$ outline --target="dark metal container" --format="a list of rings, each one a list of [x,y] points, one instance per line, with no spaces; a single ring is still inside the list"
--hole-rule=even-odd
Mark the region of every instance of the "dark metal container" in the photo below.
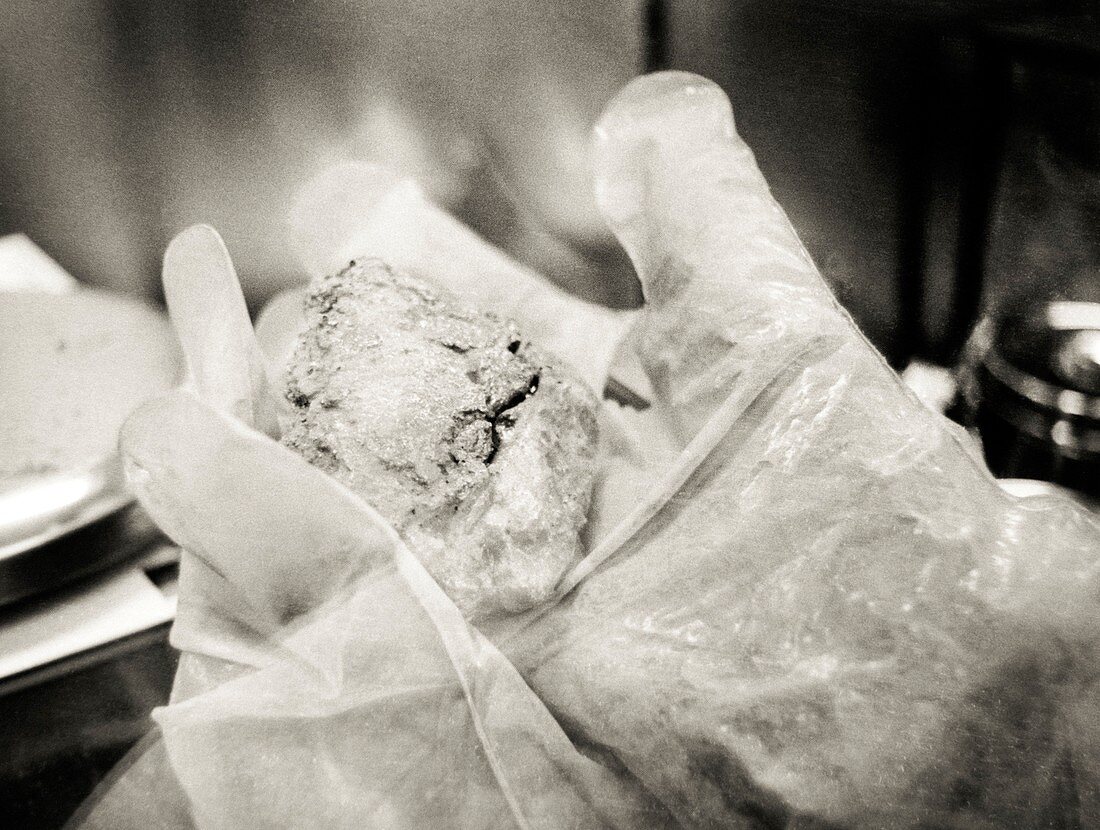
[[[971,340],[963,369],[963,391],[969,423],[979,431],[990,468],[998,477],[1042,479],[1063,485],[1095,498],[1100,496],[1100,302],[1073,300],[1049,300],[1029,309],[982,321]]]

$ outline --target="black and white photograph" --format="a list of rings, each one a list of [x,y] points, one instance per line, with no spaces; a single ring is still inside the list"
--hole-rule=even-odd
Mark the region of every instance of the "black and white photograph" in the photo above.
[[[1100,4],[1024,0],[5,0],[0,1],[0,827],[27,830],[1083,830],[1100,827]]]

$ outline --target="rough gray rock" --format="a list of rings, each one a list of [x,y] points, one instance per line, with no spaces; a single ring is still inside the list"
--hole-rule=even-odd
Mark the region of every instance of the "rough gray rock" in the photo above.
[[[564,571],[580,558],[579,533],[585,522],[595,474],[597,400],[589,388],[522,338],[512,323],[460,307],[427,286],[375,260],[357,262],[314,283],[306,302],[307,327],[289,364],[287,394],[297,414],[283,442],[358,493],[393,524],[434,577],[470,619],[524,610],[548,596]]]

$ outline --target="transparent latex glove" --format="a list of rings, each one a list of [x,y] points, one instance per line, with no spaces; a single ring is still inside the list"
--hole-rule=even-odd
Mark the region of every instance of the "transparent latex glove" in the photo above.
[[[592,341],[588,381],[601,390],[606,372],[642,386],[653,404],[641,414],[607,402],[602,413],[599,482],[589,521],[588,554],[544,607],[473,630],[370,507],[226,411],[268,411],[296,321],[291,300],[271,308],[257,324],[270,375],[266,386],[238,367],[217,387],[244,390],[244,408],[178,393],[134,415],[125,444],[144,503],[187,549],[175,641],[186,650],[173,704],[159,713],[167,771],[182,789],[198,824],[213,826],[257,815],[276,825],[293,808],[292,789],[323,823],[392,826],[404,821],[557,826],[1088,826],[1100,818],[1096,683],[1098,530],[1092,518],[1064,500],[1011,498],[1000,491],[963,434],[914,400],[832,298],[734,130],[728,103],[717,88],[696,76],[664,72],[634,81],[611,104],[596,129],[597,200],[639,272],[647,302],[638,314],[605,317],[615,334],[562,324],[576,307],[378,170],[337,198],[345,173],[307,187],[300,204],[324,204],[328,221],[296,222],[297,243],[309,270],[326,269],[352,255],[383,256],[492,309],[508,308],[572,361]]]
[[[635,263],[647,300],[623,348],[634,353],[652,384],[654,403],[647,425],[683,448],[673,461],[636,466],[635,478],[653,482],[562,585],[558,605],[490,634],[574,737],[608,750],[687,826],[780,826],[813,820],[849,826],[1072,826],[1097,822],[1098,741],[1096,692],[1100,539],[1096,521],[1066,500],[1012,498],[999,489],[963,432],[916,401],[836,304],[735,131],[727,99],[716,86],[694,75],[667,73],[635,80],[612,102],[596,129],[597,198],[609,223]]]
[[[159,734],[108,789],[82,811],[81,826],[241,827],[246,826],[399,827],[663,827],[671,819],[630,777],[581,754],[504,657],[467,622],[384,520],[353,494],[254,427],[276,406],[243,305],[230,261],[216,232],[197,226],[176,237],[166,256],[166,292],[191,372],[188,387],[154,400],[130,417],[121,441],[130,481],[146,509],[184,550],[173,644],[183,652],[171,704],[154,712]]]

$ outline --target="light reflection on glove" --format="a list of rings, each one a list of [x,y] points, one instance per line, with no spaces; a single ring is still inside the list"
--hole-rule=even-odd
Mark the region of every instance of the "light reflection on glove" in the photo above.
[[[170,765],[150,762],[148,774],[177,779],[199,826],[318,823],[340,826],[698,827],[857,826],[1087,826],[1100,819],[1096,672],[1099,531],[1094,521],[1065,500],[1016,500],[1000,492],[963,433],[921,406],[862,337],[825,287],[739,138],[723,94],[702,78],[670,72],[636,80],[611,104],[596,130],[597,201],[640,272],[648,304],[635,315],[611,317],[613,337],[559,323],[563,314],[593,314],[521,270],[478,250],[476,240],[447,230],[423,202],[382,185],[353,210],[366,218],[327,238],[299,218],[299,245],[320,268],[349,241],[451,284],[460,274],[446,262],[496,261],[486,302],[511,306],[573,360],[590,347],[594,365],[645,369],[654,405],[642,415],[606,405],[601,473],[587,559],[564,579],[556,601],[525,615],[471,630],[392,531],[370,508],[269,439],[224,413],[268,412],[250,332],[180,326],[200,400],[184,391],[146,406],[132,418],[123,442],[142,501],[186,550],[174,642],[185,650],[173,703],[157,713]],[[231,271],[205,283],[217,309],[236,303]],[[398,230],[428,227],[432,246],[401,246]],[[108,794],[98,816],[125,813]],[[601,388],[605,367],[587,375]]]

